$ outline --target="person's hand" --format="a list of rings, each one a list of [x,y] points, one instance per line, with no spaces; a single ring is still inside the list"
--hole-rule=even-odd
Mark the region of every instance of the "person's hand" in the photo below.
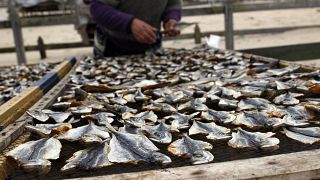
[[[178,30],[177,31],[176,26],[178,22],[176,20],[172,19],[168,20],[164,25],[164,30],[163,34],[167,35],[168,36],[176,36],[180,34],[180,30]]]
[[[139,43],[146,44],[152,44],[156,43],[156,35],[157,29],[153,27],[145,22],[136,18],[132,21],[131,27],[131,31],[134,37]]]

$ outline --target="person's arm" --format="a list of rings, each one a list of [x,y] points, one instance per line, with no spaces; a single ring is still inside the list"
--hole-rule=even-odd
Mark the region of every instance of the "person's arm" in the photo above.
[[[131,24],[134,18],[132,15],[119,11],[112,6],[105,3],[103,3],[98,0],[92,0],[90,7],[91,14],[96,23],[103,27],[105,27],[113,31],[121,32],[124,33],[128,33],[128,31],[131,31]]]
[[[177,24],[181,19],[182,9],[182,4],[181,0],[169,0],[165,11],[162,16],[163,25],[164,25],[165,34],[166,34],[170,36],[175,36],[180,34],[180,31],[176,30],[175,28]]]

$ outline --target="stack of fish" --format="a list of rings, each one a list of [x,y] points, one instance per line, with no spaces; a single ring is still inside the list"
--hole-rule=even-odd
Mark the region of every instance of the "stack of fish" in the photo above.
[[[62,145],[69,142],[77,142],[85,146],[74,153],[60,170],[68,171],[80,168],[88,170],[110,166],[121,163],[132,163],[136,164],[142,162],[164,164],[170,164],[176,159],[183,158],[190,163],[197,164],[212,162],[215,158],[211,150],[217,142],[228,144],[230,148],[248,149],[258,151],[273,151],[278,149],[282,142],[276,137],[283,133],[289,138],[308,144],[318,143],[320,139],[320,133],[319,122],[315,119],[320,111],[319,84],[319,71],[305,72],[297,65],[282,67],[276,62],[264,62],[243,58],[243,54],[204,48],[190,50],[164,50],[153,56],[137,56],[101,59],[96,61],[86,57],[77,69],[76,74],[71,77],[70,89],[53,104],[50,110],[28,112],[34,119],[34,125],[27,125],[27,129],[42,138],[20,145],[6,155],[12,157],[27,171],[34,171],[46,173],[50,170],[51,161],[58,160]],[[160,151],[159,146],[166,147]]]
[[[42,77],[54,67],[54,66],[55,65],[42,62],[41,63],[37,65],[27,66],[21,65],[23,66],[0,67],[0,105],[4,103],[21,92],[28,87],[30,87],[33,83],[34,82],[38,80]]]

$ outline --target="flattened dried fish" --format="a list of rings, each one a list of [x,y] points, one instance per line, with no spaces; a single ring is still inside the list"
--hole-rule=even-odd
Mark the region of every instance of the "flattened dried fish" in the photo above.
[[[119,132],[123,133],[136,134],[143,134],[142,129],[140,128],[135,127],[125,123],[124,126],[119,128]]]
[[[177,140],[170,144],[168,148],[168,151],[176,156],[184,158],[189,158],[192,164],[200,164],[207,163],[213,161],[214,157],[210,152],[205,150],[209,150],[213,148],[211,144],[206,142],[191,139],[189,136],[186,135],[180,139]]]
[[[27,172],[34,172],[44,174],[46,174],[50,171],[51,167],[51,162],[48,160],[54,160],[59,158],[62,146],[59,140],[58,140],[54,138],[45,138],[35,141],[30,141],[26,143],[20,145],[6,154],[7,157],[11,157],[17,161],[20,166]]]
[[[284,124],[284,122],[282,119],[278,118],[268,118],[267,114],[262,112],[252,111],[254,112],[241,112],[237,117],[235,121],[233,121],[233,124],[238,125],[243,125],[248,127],[249,128],[254,129],[266,127],[271,127],[275,128],[280,126]]]
[[[47,137],[52,136],[56,134],[60,134],[65,132],[71,129],[72,127],[72,125],[68,123],[60,123],[56,124],[38,124],[35,126],[30,125],[26,125],[26,129],[31,132],[40,135],[42,137]]]
[[[145,125],[145,121],[148,120],[154,123],[157,122],[158,116],[152,111],[144,111],[146,112],[142,112],[136,115],[131,116],[131,118],[129,115],[128,119],[126,118],[125,117],[125,122],[136,127],[141,127]]]
[[[188,102],[178,106],[178,111],[194,110],[195,111],[204,111],[208,110],[208,107],[204,104],[206,103],[206,99],[204,98],[198,98],[194,99]]]
[[[100,113],[89,115],[81,116],[82,118],[91,120],[91,119],[95,121],[98,125],[106,125],[107,123],[111,124],[114,120],[113,117],[115,117],[115,115],[111,113],[104,112],[100,112]]]
[[[300,67],[300,65],[292,65],[284,68],[278,69],[269,69],[267,72],[275,76],[282,76],[286,74],[291,73],[299,69]]]
[[[288,93],[280,95],[276,97],[275,96],[274,102],[275,104],[288,105],[295,105],[299,104],[300,101],[297,99],[295,98],[304,96],[304,94],[301,94],[288,92]]]
[[[79,141],[82,143],[87,144],[96,143],[100,143],[104,140],[110,138],[110,136],[106,128],[104,127],[97,126],[90,122],[88,125],[87,125],[72,129],[63,134],[62,134],[57,138],[60,139],[65,140],[73,142],[74,141]]]
[[[286,82],[279,81],[275,81],[277,89],[278,90],[289,90],[295,88],[296,86],[297,85]]]
[[[188,115],[183,114],[176,112],[178,113],[175,113],[170,116],[167,116],[163,118],[167,120],[172,119],[173,121],[171,123],[171,130],[177,132],[182,129],[186,129],[190,127],[189,121],[194,117],[200,113],[198,112]]]
[[[201,114],[201,119],[209,121],[213,121],[215,122],[217,121],[225,124],[230,123],[236,119],[236,116],[233,114],[231,114],[235,112],[221,111],[217,111],[210,109],[207,111],[203,111]]]
[[[123,105],[127,104],[127,101],[124,99],[120,97],[115,97],[110,99],[110,103],[115,104]]]
[[[170,125],[165,124],[165,122],[163,121],[159,124],[155,126],[147,126],[147,125],[142,127],[142,129],[145,134],[150,140],[161,143],[166,144],[167,144],[171,143],[172,139],[172,136],[170,132]]]
[[[27,111],[27,114],[34,118],[35,119],[39,121],[44,122],[48,121],[50,117],[46,114],[41,111]]]
[[[290,138],[298,141],[305,144],[312,144],[319,143],[320,141],[320,128],[318,127],[310,127],[304,128],[288,127],[290,128],[285,128],[283,129],[283,133],[288,137]]]
[[[280,143],[279,139],[272,137],[272,136],[276,134],[271,132],[266,133],[256,132],[250,132],[243,130],[240,127],[237,132],[233,132],[232,134],[232,138],[233,139],[229,140],[228,145],[234,148],[247,149],[260,149],[266,151],[271,151],[275,150],[279,148],[278,144]]]
[[[86,149],[75,152],[71,158],[66,161],[67,163],[66,165],[62,167],[61,171],[68,171],[77,168],[79,168],[87,170],[96,169],[106,167],[112,165],[112,164],[108,159],[108,154],[110,150],[110,148],[106,141],[102,143],[97,145]]]
[[[193,124],[189,130],[189,135],[203,134],[207,135],[206,138],[212,140],[223,140],[231,138],[231,130],[227,128],[220,126],[216,125],[214,122],[208,123],[204,123],[196,121],[193,121]]]
[[[49,110],[42,110],[42,112],[46,114],[56,122],[59,123],[61,123],[68,119],[71,114],[70,112],[57,112]]]
[[[73,114],[80,115],[90,114],[92,112],[92,108],[90,107],[71,107],[70,110]]]
[[[167,156],[156,151],[160,151],[146,136],[126,133],[117,132],[113,129],[109,129],[112,131],[112,138],[110,142],[110,147],[111,149],[108,155],[108,159],[112,162],[119,163],[137,163],[141,161],[156,163],[167,164],[172,163],[171,159]]]
[[[312,117],[311,114],[308,113],[303,106],[297,106],[293,107],[288,107],[284,110],[286,114],[283,119],[284,119],[284,122],[286,125],[298,127],[301,126],[305,126],[309,124],[308,119],[309,121]]]
[[[135,102],[144,102],[149,100],[150,99],[152,98],[149,96],[144,95],[141,91],[141,88],[137,89],[137,90],[134,97]]]
[[[271,104],[268,100],[260,98],[249,98],[245,99],[242,99],[238,104],[238,111],[249,110],[261,110],[272,111],[276,109],[274,105]]]
[[[162,103],[167,103],[171,104],[182,103],[187,101],[191,99],[191,97],[190,96],[186,96],[182,91],[178,91],[163,97],[156,100],[155,102]]]
[[[172,106],[168,104],[164,103],[160,103],[152,102],[151,104],[143,106],[142,109],[145,110],[150,110],[158,112],[171,113],[178,111]]]

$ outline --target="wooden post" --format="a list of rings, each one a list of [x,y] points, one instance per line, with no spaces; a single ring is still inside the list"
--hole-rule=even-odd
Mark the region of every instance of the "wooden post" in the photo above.
[[[225,28],[226,49],[233,50],[234,50],[234,41],[233,24],[233,9],[232,0],[225,0],[224,3],[224,10]]]
[[[47,57],[46,52],[45,45],[43,40],[41,36],[39,36],[37,41],[38,43],[38,49],[40,53],[41,60],[45,59]]]
[[[200,28],[198,24],[196,24],[194,30],[194,34],[195,44],[200,44],[201,42],[201,32]]]
[[[15,7],[15,1],[12,0],[8,2],[9,8],[11,25],[13,32],[14,39],[16,52],[17,56],[18,64],[21,65],[26,64],[25,50],[24,45],[22,32],[20,19],[17,11]]]

